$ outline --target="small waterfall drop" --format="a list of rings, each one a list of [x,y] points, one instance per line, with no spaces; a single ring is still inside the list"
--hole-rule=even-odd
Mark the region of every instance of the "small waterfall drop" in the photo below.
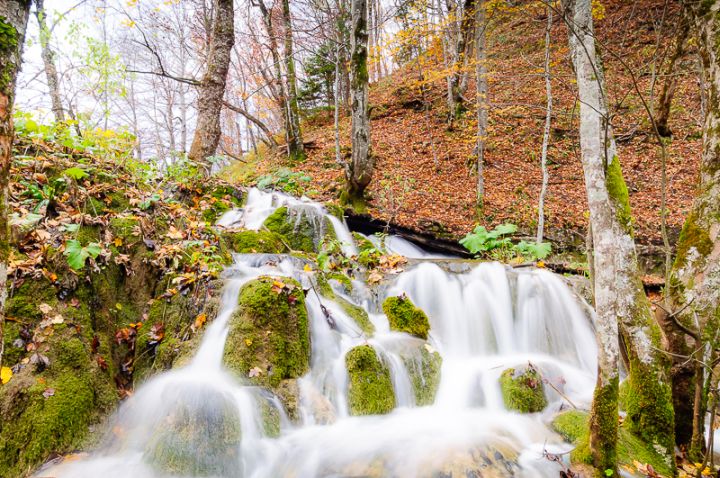
[[[392,235],[376,245],[414,260],[384,288],[373,288],[356,278],[351,295],[338,290],[337,296],[366,311],[376,331],[367,334],[336,300],[311,291],[312,272],[305,270],[303,261],[287,255],[239,254],[224,274],[226,282],[220,310],[205,332],[196,354],[182,367],[154,376],[123,403],[111,421],[104,445],[87,457],[41,471],[38,477],[75,478],[154,478],[211,476],[221,478],[334,478],[363,476],[408,478],[457,475],[434,475],[435,471],[502,452],[517,458],[502,464],[505,476],[556,477],[559,467],[541,455],[568,449],[550,429],[547,423],[567,398],[580,407],[589,405],[595,381],[597,355],[590,310],[577,300],[559,276],[541,269],[515,269],[496,263],[468,262],[458,269],[448,257],[425,254],[419,247]],[[268,391],[239,382],[221,365],[230,319],[237,306],[239,292],[246,283],[259,276],[292,277],[309,290],[305,302],[310,322],[311,356],[309,372],[298,380],[299,394],[298,419],[293,423],[285,414],[280,400]],[[344,358],[353,347],[368,344],[389,368],[395,399],[395,409],[387,415],[350,416],[348,401],[348,374]],[[329,221],[346,256],[357,255],[357,246],[344,222],[309,200],[252,189],[244,209],[225,213],[217,225],[257,230],[278,207],[307,211]],[[505,409],[498,378],[506,368],[533,364],[552,387],[545,387],[548,405],[543,412],[523,415]],[[376,307],[384,298],[404,294],[429,315],[430,327],[428,342],[390,329],[388,318]],[[411,374],[424,350],[435,350],[443,357],[438,393],[432,405],[418,405]],[[170,452],[195,456],[202,470],[173,474],[161,473],[150,464],[167,459]],[[266,406],[281,414],[281,429],[278,437],[268,436],[262,423]],[[194,438],[180,446],[177,438],[191,431]],[[333,325],[326,320],[325,309],[332,315]]]

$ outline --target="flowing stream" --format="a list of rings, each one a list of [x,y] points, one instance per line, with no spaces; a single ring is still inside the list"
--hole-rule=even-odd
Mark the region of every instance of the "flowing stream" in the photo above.
[[[331,281],[337,295],[367,310],[376,332],[368,337],[339,304],[310,292],[305,299],[310,321],[312,354],[310,371],[299,380],[299,420],[289,421],[278,398],[266,390],[243,384],[223,368],[222,359],[230,320],[242,285],[259,276],[293,277],[309,289],[311,277],[302,260],[285,255],[237,254],[233,265],[225,271],[226,282],[219,314],[205,331],[199,349],[187,365],[156,376],[139,387],[112,418],[106,440],[97,451],[39,472],[36,476],[62,478],[167,478],[153,463],[172,452],[177,460],[196,460],[204,471],[200,476],[259,478],[440,477],[493,476],[558,477],[559,465],[542,456],[544,451],[559,453],[570,449],[548,426],[553,416],[570,403],[586,408],[592,398],[597,362],[591,310],[573,294],[561,277],[542,269],[515,269],[496,263],[477,263],[428,254],[398,236],[385,239],[386,250],[407,256],[411,260],[387,287],[373,287],[354,279],[352,295]],[[349,385],[344,356],[355,345],[370,344],[389,367],[396,399],[396,408],[387,415],[350,416],[347,395]],[[328,214],[320,204],[279,194],[251,190],[246,207],[221,217],[218,226],[259,229],[267,217],[281,205],[300,210],[319,219],[328,218],[346,255],[358,253],[354,238],[342,221]],[[498,381],[506,368],[525,366],[531,362],[543,375],[548,406],[540,413],[516,414],[505,409]],[[428,342],[391,330],[379,305],[385,297],[405,294],[429,315],[431,326]],[[409,369],[423,348],[437,351],[443,358],[439,388],[433,404],[417,406]],[[263,425],[263,412],[268,406],[280,414],[280,437],[267,437]],[[465,474],[462,463],[483,461],[486,467],[482,474]],[[336,325],[331,328],[322,310],[324,305],[331,313]],[[188,427],[193,431],[191,438],[181,436]]]

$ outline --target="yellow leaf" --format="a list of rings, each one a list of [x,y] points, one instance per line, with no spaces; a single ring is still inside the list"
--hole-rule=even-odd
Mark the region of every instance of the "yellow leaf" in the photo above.
[[[12,378],[13,374],[12,370],[8,367],[2,367],[0,370],[0,383],[5,384]]]
[[[539,268],[545,268],[545,263],[542,261],[537,261],[536,266]]]
[[[253,342],[251,339],[247,338],[246,337],[245,342],[247,346],[251,346]]]
[[[116,237],[113,242],[116,247],[118,247],[122,246],[123,242],[122,238],[118,237]]]
[[[312,268],[310,264],[305,264],[304,269],[305,272],[312,272]]]

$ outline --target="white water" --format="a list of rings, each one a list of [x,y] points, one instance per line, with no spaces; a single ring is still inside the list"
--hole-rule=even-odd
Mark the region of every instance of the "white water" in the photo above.
[[[467,461],[483,462],[479,454],[485,449],[491,459],[497,449],[507,456],[518,455],[502,474],[508,476],[557,477],[558,467],[541,456],[544,449],[552,452],[569,448],[548,427],[548,423],[567,398],[580,407],[589,405],[595,379],[596,347],[587,308],[579,303],[560,277],[544,270],[514,270],[496,263],[471,264],[464,273],[450,273],[415,246],[399,238],[387,238],[385,248],[420,259],[383,290],[372,290],[356,279],[352,296],[337,293],[368,310],[377,332],[368,338],[335,302],[308,292],[306,304],[311,322],[311,369],[300,381],[299,424],[288,421],[277,398],[256,387],[244,386],[221,367],[229,323],[241,285],[261,275],[295,277],[308,289],[311,278],[297,258],[256,254],[236,255],[235,264],[226,271],[227,282],[220,312],[205,332],[201,346],[188,365],[153,377],[122,405],[110,425],[105,445],[85,458],[41,471],[37,476],[61,478],[163,478],[171,476],[152,466],[160,445],[191,427],[197,431],[179,450],[213,470],[185,477],[316,478],[373,476],[407,478],[438,476],[433,473]],[[431,324],[429,345],[443,356],[441,383],[433,406],[417,407],[405,359],[415,357],[425,341],[390,330],[386,317],[375,307],[386,297],[404,293],[428,314]],[[348,412],[345,355],[353,346],[368,343],[390,368],[397,408],[386,416],[351,417]],[[279,205],[315,210],[319,218],[327,215],[347,255],[358,251],[343,221],[330,217],[318,203],[252,190],[244,210],[229,212],[218,223],[223,226],[257,229]],[[550,405],[541,413],[525,415],[510,412],[504,408],[498,378],[506,368],[526,365],[531,361],[551,385],[544,388]],[[269,438],[263,433],[261,404],[278,408],[282,421],[281,437]],[[332,329],[321,310],[321,302],[331,313],[336,325]],[[232,431],[240,426],[241,440]]]

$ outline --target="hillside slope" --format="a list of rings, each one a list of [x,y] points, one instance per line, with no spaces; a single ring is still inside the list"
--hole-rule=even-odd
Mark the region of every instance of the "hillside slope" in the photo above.
[[[370,213],[378,218],[421,231],[458,237],[470,231],[478,220],[474,206],[476,175],[471,169],[475,141],[474,82],[471,78],[467,94],[471,109],[451,130],[446,123],[444,78],[428,69],[425,98],[430,104],[428,112],[423,110],[416,66],[411,64],[371,86],[373,152],[377,157],[376,177],[370,187]],[[486,192],[485,211],[479,222],[488,226],[507,221],[518,224],[523,232],[533,235],[537,220],[537,203],[541,182],[539,161],[545,112],[545,94],[543,74],[545,11],[518,10],[496,18],[489,34],[490,114],[485,172]],[[607,0],[595,26],[602,46],[614,124],[622,166],[630,192],[639,243],[660,245],[661,163],[659,148],[638,95],[634,90],[630,67],[646,100],[652,104],[651,85],[654,81],[654,96],[658,96],[664,76],[651,73],[664,71],[664,61],[672,51],[678,20],[677,6],[658,0],[627,1]],[[578,154],[578,124],[575,85],[567,50],[567,29],[556,16],[552,36],[552,79],[554,106],[549,156],[550,185],[546,203],[546,230],[549,238],[576,247],[583,242],[587,221],[582,170]],[[677,68],[678,83],[670,120],[673,137],[668,144],[668,207],[671,242],[676,238],[693,198],[697,180],[697,167],[701,150],[701,104],[696,52],[691,45]],[[309,195],[322,200],[336,200],[343,185],[343,168],[335,162],[332,112],[325,112],[306,120],[304,137],[312,146],[304,163],[288,166],[312,177],[305,189]],[[250,165],[257,172],[243,176],[244,182],[285,165],[281,154],[271,154]],[[349,116],[341,117],[341,141],[345,155],[349,149]],[[248,164],[238,169],[248,171]]]

